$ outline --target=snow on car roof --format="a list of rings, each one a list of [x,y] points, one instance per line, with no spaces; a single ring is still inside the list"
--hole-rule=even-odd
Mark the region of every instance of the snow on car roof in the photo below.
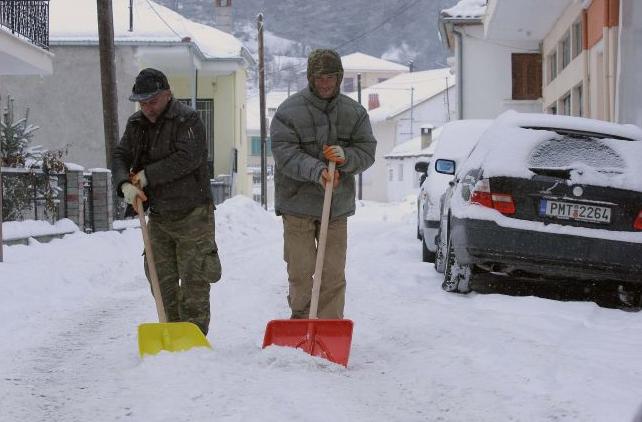
[[[591,166],[591,160],[582,160],[580,156],[574,163],[566,163],[562,168],[572,167],[583,170],[578,174],[574,174],[568,183],[581,183],[642,191],[642,129],[632,125],[622,125],[582,118],[541,114],[518,113],[510,111],[500,115],[484,134],[470,156],[460,167],[458,174],[462,175],[473,169],[483,167],[484,177],[496,177],[501,176],[530,178],[534,174],[529,168],[533,151],[544,142],[563,137],[553,129],[601,134],[607,135],[603,138],[594,141],[606,145],[622,158],[622,165],[617,172],[601,172]],[[592,154],[596,149],[587,149],[586,154]]]

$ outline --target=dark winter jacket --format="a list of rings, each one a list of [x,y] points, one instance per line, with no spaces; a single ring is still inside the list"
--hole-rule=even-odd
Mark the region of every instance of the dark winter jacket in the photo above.
[[[188,210],[200,205],[212,203],[212,198],[207,168],[207,148],[204,127],[197,113],[191,108],[172,99],[163,114],[157,119],[156,123],[152,123],[139,111],[133,114],[128,120],[125,131],[119,144],[114,150],[112,163],[113,183],[118,195],[122,197],[121,185],[129,180],[130,171],[137,172],[144,169],[148,184],[145,190],[152,211],[161,214],[165,212]]]
[[[345,95],[340,94],[330,100],[320,99],[311,92],[308,87],[286,99],[280,106],[271,123],[270,131],[273,155],[275,160],[275,209],[277,214],[290,214],[300,216],[321,217],[324,194],[323,187],[319,181],[322,170],[328,167],[322,152],[323,145],[339,145],[345,150],[346,162],[337,168],[340,172],[339,186],[334,190],[331,211],[331,219],[355,214],[355,184],[354,175],[361,173],[373,164],[375,157],[376,141],[373,135],[367,111],[358,103]]]

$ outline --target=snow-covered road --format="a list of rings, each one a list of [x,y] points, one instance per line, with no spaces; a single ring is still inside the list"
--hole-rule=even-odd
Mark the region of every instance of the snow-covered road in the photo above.
[[[420,260],[420,246],[415,237],[414,203],[389,204],[363,203],[349,222],[347,317],[356,322],[350,361],[347,369],[291,349],[260,347],[267,321],[288,316],[280,220],[245,198],[235,197],[217,209],[217,235],[223,266],[223,279],[212,288],[212,321],[209,337],[213,350],[201,349],[140,359],[137,353],[136,325],[156,320],[154,304],[142,270],[142,241],[139,229],[89,235],[79,233],[50,243],[5,248],[5,262],[0,265],[0,421],[213,421],[630,421],[642,400],[642,314],[597,307],[593,302],[561,302],[533,297],[471,294],[466,296],[444,293],[440,288],[441,276]]]

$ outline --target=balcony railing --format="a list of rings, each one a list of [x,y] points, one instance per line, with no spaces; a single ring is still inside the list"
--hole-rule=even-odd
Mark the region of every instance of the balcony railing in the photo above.
[[[0,0],[0,26],[7,28],[11,33],[19,36],[44,49],[49,50],[49,0]]]

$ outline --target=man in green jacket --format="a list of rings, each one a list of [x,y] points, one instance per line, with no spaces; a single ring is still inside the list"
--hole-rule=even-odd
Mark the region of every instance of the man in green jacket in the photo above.
[[[195,323],[205,335],[208,331],[210,316],[210,284],[221,279],[221,269],[214,229],[214,208],[207,168],[207,150],[204,127],[196,111],[174,99],[166,75],[155,69],[148,68],[142,70],[137,77],[129,100],[139,102],[140,110],[129,118],[122,139],[113,154],[113,179],[117,194],[133,205],[138,199],[149,203],[149,232],[159,280],[159,285],[168,322],[185,321]],[[145,259],[145,271],[149,280],[148,266]]]
[[[355,177],[374,163],[376,144],[367,112],[360,104],[339,92],[344,72],[340,57],[334,50],[318,49],[309,54],[307,71],[308,87],[291,96],[280,105],[271,123],[270,133],[275,164],[275,212],[282,216],[284,231],[284,259],[287,264],[289,283],[288,303],[291,309],[291,318],[304,319],[308,318],[325,184],[329,180],[327,162],[333,160],[337,163],[318,310],[318,317],[324,319],[343,319],[346,283],[345,272],[347,241],[347,217],[355,213]]]

